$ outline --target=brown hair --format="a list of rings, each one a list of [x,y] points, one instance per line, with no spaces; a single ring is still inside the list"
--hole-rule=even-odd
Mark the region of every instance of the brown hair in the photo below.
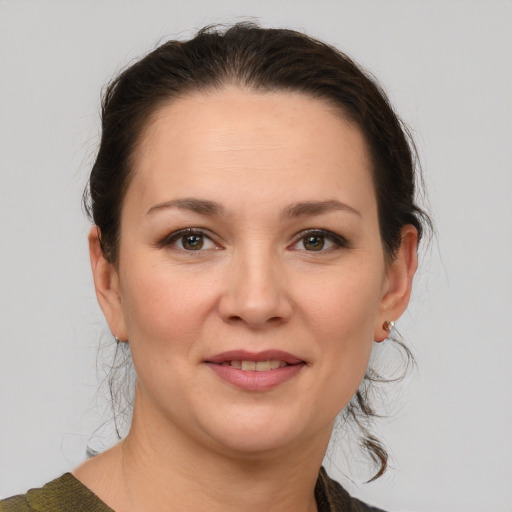
[[[142,132],[153,114],[166,102],[192,92],[215,89],[230,84],[256,90],[301,92],[312,97],[323,99],[338,110],[341,116],[357,125],[365,137],[372,159],[372,169],[378,207],[380,232],[385,254],[391,259],[401,244],[401,227],[412,223],[421,238],[424,226],[430,226],[429,217],[415,204],[416,154],[411,137],[391,107],[385,94],[373,79],[344,54],[333,47],[293,30],[261,28],[253,24],[241,23],[225,29],[218,27],[205,27],[189,41],[169,40],[124,71],[111,82],[104,95],[102,106],[102,137],[97,157],[91,172],[88,190],[84,194],[84,205],[89,215],[100,230],[102,249],[106,258],[113,264],[117,262],[121,210],[124,196],[132,178],[132,159]],[[375,415],[368,402],[368,384],[381,378],[369,369],[359,390],[344,412],[344,417],[353,419],[363,432],[362,443],[379,467],[375,479],[386,470],[387,454],[381,443],[370,434],[365,420]],[[404,346],[408,359],[411,355]]]

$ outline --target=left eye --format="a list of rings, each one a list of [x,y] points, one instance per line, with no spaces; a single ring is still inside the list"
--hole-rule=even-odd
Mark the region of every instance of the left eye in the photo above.
[[[202,232],[190,230],[186,230],[184,231],[180,231],[169,236],[163,241],[162,245],[168,246],[172,246],[180,250],[189,251],[199,251],[218,248],[217,246],[207,235]]]
[[[312,252],[317,252],[324,251],[338,247],[342,247],[346,246],[346,241],[341,237],[330,232],[318,231],[312,231],[303,234],[293,245],[292,248],[296,250],[304,250]]]

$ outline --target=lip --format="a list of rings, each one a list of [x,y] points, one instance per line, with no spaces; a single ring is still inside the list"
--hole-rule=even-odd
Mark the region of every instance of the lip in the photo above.
[[[305,361],[290,353],[278,350],[268,350],[257,352],[252,352],[244,350],[232,350],[217,354],[205,360],[206,363],[222,364],[223,362],[235,360],[259,361],[278,360],[283,361],[290,365],[293,365],[301,363],[305,363]]]
[[[214,355],[203,362],[218,376],[218,377],[236,387],[246,391],[264,391],[271,390],[297,376],[306,365],[305,361],[289,353],[277,350],[267,350],[259,352],[251,352],[243,350],[233,350]],[[243,370],[231,366],[223,365],[224,362],[233,360],[258,361],[278,360],[286,362],[287,366],[275,369],[264,371]]]

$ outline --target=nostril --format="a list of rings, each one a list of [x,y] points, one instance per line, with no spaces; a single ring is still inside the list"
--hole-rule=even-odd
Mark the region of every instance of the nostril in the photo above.
[[[290,317],[292,309],[289,297],[281,283],[277,280],[271,279],[267,276],[262,276],[261,272],[251,276],[246,271],[238,277],[230,279],[223,294],[219,297],[218,308],[218,313],[225,322],[233,324],[241,322],[252,328],[259,329],[269,325],[276,325],[285,321]]]
[[[225,317],[225,322],[233,324],[242,323],[256,329],[271,325],[276,325],[283,322],[285,320],[280,316],[273,316],[269,317],[264,315],[258,316],[253,314],[251,315],[230,315]]]

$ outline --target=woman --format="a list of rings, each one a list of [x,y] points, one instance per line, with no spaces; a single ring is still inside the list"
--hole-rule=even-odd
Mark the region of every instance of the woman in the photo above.
[[[373,343],[385,340],[409,301],[424,215],[414,202],[414,161],[408,139],[381,90],[342,53],[294,31],[262,29],[251,25],[237,25],[224,32],[207,27],[189,42],[168,41],[113,80],[104,97],[101,145],[90,178],[87,202],[94,224],[89,235],[90,256],[97,297],[111,331],[119,343],[129,344],[137,376],[131,431],[123,441],[43,488],[2,502],[0,510],[114,510],[118,512],[164,510],[323,511],[376,510],[352,498],[320,468],[336,417],[342,411],[362,426],[361,416],[373,413],[364,393],[374,374],[367,367]],[[379,465],[376,477],[385,471],[386,455],[381,445],[365,430],[363,442]]]

